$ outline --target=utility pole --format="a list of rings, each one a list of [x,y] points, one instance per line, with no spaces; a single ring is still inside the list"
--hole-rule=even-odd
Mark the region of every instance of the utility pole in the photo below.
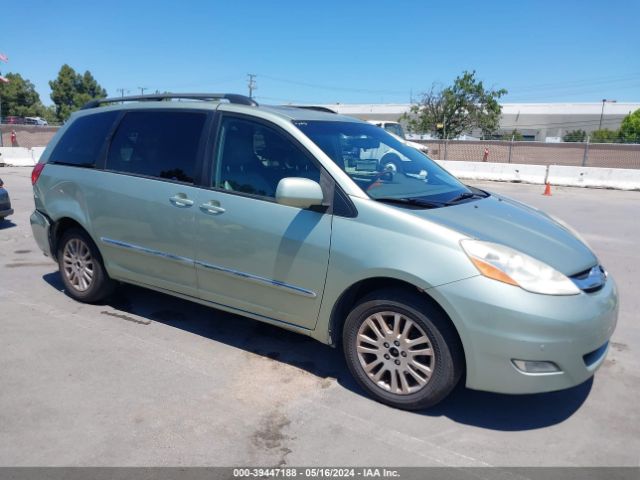
[[[257,90],[256,81],[256,74],[247,74],[248,78],[248,82],[249,98],[253,98],[253,92],[256,88]]]
[[[606,102],[615,103],[618,101],[616,100],[612,100],[602,99],[602,106],[600,118],[599,122],[599,126],[598,130],[601,130],[602,128],[603,119],[604,107]]]
[[[127,92],[129,91],[124,88],[120,88],[116,89],[116,91],[121,93],[121,97],[124,97],[125,92]]]
[[[140,94],[143,95],[144,95],[144,90],[149,89],[146,87],[138,87],[139,91],[140,89]]]

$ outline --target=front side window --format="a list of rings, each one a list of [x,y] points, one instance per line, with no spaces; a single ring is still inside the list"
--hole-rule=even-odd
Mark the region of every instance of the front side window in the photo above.
[[[103,113],[91,114],[82,116],[74,120],[56,146],[49,159],[49,163],[89,167],[94,167],[102,148],[115,120],[118,116],[118,112],[112,111]]]
[[[274,199],[278,182],[285,177],[300,177],[320,182],[320,170],[303,151],[282,133],[259,122],[231,117],[225,117],[221,124],[213,183],[216,188],[266,197]]]
[[[112,141],[107,160],[106,169],[114,171],[166,179],[193,184],[197,160],[199,145],[206,118],[206,113],[163,111],[140,111],[138,112],[128,112],[122,120]]]
[[[297,121],[293,123],[329,157],[353,179],[355,183],[373,199],[383,200],[421,200],[443,205],[450,201],[475,195],[467,187],[424,154],[404,144],[381,128],[367,123],[326,121]]]

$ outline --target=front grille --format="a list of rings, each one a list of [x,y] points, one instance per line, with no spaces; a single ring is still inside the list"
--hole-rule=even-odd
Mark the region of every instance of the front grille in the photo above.
[[[606,270],[600,265],[597,265],[589,269],[571,276],[570,278],[578,288],[587,293],[592,293],[601,290],[606,282],[607,274]]]

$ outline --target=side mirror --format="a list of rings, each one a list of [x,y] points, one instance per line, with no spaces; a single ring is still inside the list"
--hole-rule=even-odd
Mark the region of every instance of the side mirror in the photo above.
[[[322,205],[324,198],[322,190],[319,183],[309,179],[296,177],[288,177],[280,180],[276,189],[276,201],[280,204],[305,209],[313,206]]]

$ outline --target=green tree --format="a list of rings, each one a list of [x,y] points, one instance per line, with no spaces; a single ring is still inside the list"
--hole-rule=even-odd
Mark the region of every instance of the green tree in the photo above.
[[[515,129],[512,132],[501,135],[500,139],[502,140],[509,141],[513,140],[514,141],[523,141],[524,139],[523,135],[522,134],[519,130]]]
[[[585,130],[577,129],[579,130],[567,131],[567,132],[563,137],[563,141],[566,142],[582,142],[586,141],[587,134]]]
[[[4,76],[10,81],[7,83],[0,83],[0,96],[2,116],[38,116],[46,118],[48,113],[46,108],[42,103],[33,83],[26,79],[17,73],[9,73]]]
[[[620,134],[618,130],[602,129],[594,131],[590,134],[590,143],[615,143],[620,141]]]
[[[480,129],[484,135],[489,135],[498,129],[501,111],[498,99],[507,93],[506,89],[493,90],[485,88],[482,81],[477,80],[475,71],[470,72],[466,71],[455,79],[453,85],[443,88],[439,88],[434,84],[430,91],[423,93],[420,101],[416,104],[411,106],[409,113],[404,115],[410,130],[421,133],[433,132],[440,138],[452,138],[466,132],[470,132],[474,129]]]
[[[638,109],[628,115],[623,119],[620,129],[620,137],[624,142],[635,143],[640,143],[640,109]]]
[[[80,108],[87,102],[93,99],[106,97],[106,90],[101,87],[89,71],[81,75],[68,65],[64,64],[61,68],[56,79],[49,82],[49,85],[52,91],[51,98],[55,105],[56,112],[56,116],[59,121],[66,121],[72,113]]]

